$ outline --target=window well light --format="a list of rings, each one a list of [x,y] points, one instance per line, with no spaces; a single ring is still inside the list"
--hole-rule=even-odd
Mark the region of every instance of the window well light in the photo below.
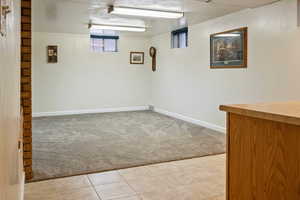
[[[138,16],[147,17],[162,18],[175,19],[180,18],[184,16],[184,13],[182,12],[168,11],[157,10],[145,9],[138,8],[122,7],[118,7],[110,6],[108,9],[108,13],[119,15],[123,15]]]

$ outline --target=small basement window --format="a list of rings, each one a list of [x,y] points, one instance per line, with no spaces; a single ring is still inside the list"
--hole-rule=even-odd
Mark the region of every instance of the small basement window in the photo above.
[[[90,37],[90,42],[91,50],[94,52],[117,52],[118,50],[118,42],[119,36],[115,35],[115,33],[114,31],[98,30],[99,31],[95,31],[91,32]]]
[[[184,27],[186,28],[180,28],[182,29],[175,30],[171,32],[171,48],[184,48],[188,47],[188,27]]]

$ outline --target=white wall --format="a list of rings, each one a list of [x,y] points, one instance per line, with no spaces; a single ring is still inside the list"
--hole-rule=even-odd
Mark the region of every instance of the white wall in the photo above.
[[[89,44],[89,35],[82,35],[55,33],[51,33],[33,32],[33,113],[81,110],[89,110],[111,108],[141,106],[149,105],[151,83],[150,78],[151,71],[147,54],[145,54],[146,63],[143,65],[129,65],[129,51],[148,51],[148,38],[142,37],[121,35],[119,42],[119,52],[115,53],[95,53],[91,52]],[[47,64],[46,49],[47,45],[58,45],[58,64]]]
[[[11,12],[7,16],[7,36],[5,37],[0,36],[0,200],[23,200],[24,178],[22,155],[18,148],[18,142],[21,137],[20,110],[20,12],[20,0],[12,0],[10,6]]]
[[[189,27],[189,47],[185,49],[170,49],[170,32],[150,38],[130,36],[120,36],[120,53],[91,53],[89,49],[89,42],[88,35],[33,33],[33,112],[47,112],[139,106],[151,104],[162,111],[180,114],[176,116],[186,119],[194,119],[200,124],[215,125],[219,128],[225,126],[225,114],[218,110],[219,104],[250,103],[269,101],[300,100],[300,94],[299,73],[300,31],[297,25],[297,0],[286,0],[260,8],[246,10]],[[237,28],[245,26],[249,27],[248,69],[209,69],[210,52],[209,34]],[[59,64],[46,64],[46,45],[59,44]],[[144,51],[146,56],[146,64],[141,66],[129,65],[129,51]],[[148,49],[151,44],[158,49],[157,62],[157,72],[151,73]]]
[[[193,26],[189,27],[189,47],[185,49],[170,49],[170,33],[152,37],[152,45],[158,48],[157,67],[157,72],[152,75],[152,103],[155,107],[172,112],[177,113],[202,121],[225,127],[225,114],[218,110],[219,104],[246,103],[251,103],[269,101],[300,100],[300,83],[299,79],[300,71],[299,63],[300,41],[300,32],[297,26],[297,9],[296,0],[288,0],[271,5],[255,9],[246,10]],[[249,26],[249,64],[247,69],[209,69],[210,53],[209,34],[216,33],[245,26]]]

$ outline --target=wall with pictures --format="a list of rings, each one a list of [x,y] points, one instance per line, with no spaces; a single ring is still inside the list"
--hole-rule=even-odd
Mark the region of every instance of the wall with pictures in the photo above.
[[[160,111],[197,122],[217,129],[224,130],[225,124],[225,114],[218,110],[219,104],[252,103],[269,101],[300,100],[300,87],[299,78],[300,70],[299,63],[300,41],[300,31],[297,25],[297,1],[290,0],[286,0],[274,4],[259,8],[246,10],[202,23],[194,26],[189,26],[189,47],[182,49],[170,49],[170,33],[156,36],[152,38],[151,45],[156,46],[158,51],[157,60],[157,72],[152,74],[152,104]],[[248,65],[248,69],[210,69],[210,34],[221,32],[246,26],[249,28]]]
[[[130,51],[141,51],[148,52],[148,37],[121,35],[118,46],[119,52],[113,52],[95,53],[90,50],[90,44],[89,35],[64,34],[60,33],[51,33],[33,32],[33,38],[33,109],[34,115],[49,112],[54,113],[70,113],[80,111],[100,110],[114,108],[125,108],[132,107],[141,108],[144,106],[149,105],[151,80],[148,54],[145,54],[145,65],[130,65]],[[47,63],[47,45],[58,45],[58,63]]]
[[[271,5],[258,8],[245,10],[189,27],[189,48],[175,49],[170,49],[170,33],[149,37],[122,35],[120,36],[118,53],[93,53],[90,49],[88,35],[34,32],[33,40],[33,113],[58,113],[68,111],[93,110],[100,111],[107,108],[134,107],[152,105],[159,111],[219,130],[224,130],[225,124],[225,114],[218,110],[219,104],[252,103],[270,101],[299,100],[300,96],[300,85],[298,80],[300,72],[298,57],[298,53],[300,49],[300,31],[297,25],[297,1],[291,0],[284,0]],[[242,27],[248,27],[248,69],[210,69],[210,34],[221,32]],[[58,45],[58,63],[52,64],[47,63],[46,49],[47,45]],[[130,65],[130,51],[145,51],[145,65]],[[157,71],[153,73],[151,69],[151,61],[148,52],[150,46],[157,47]]]

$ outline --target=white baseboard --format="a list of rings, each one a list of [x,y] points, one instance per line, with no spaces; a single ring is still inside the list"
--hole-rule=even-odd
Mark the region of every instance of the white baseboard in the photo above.
[[[134,111],[149,110],[151,106],[136,106],[132,107],[128,107],[108,108],[98,109],[78,110],[65,111],[45,112],[33,113],[32,117],[37,117],[58,116],[70,115],[83,114],[104,113],[115,112]],[[196,119],[189,117],[176,113],[164,110],[165,109],[156,108],[154,107],[153,111],[156,112],[185,121],[198,125],[214,130],[225,133],[226,129],[223,127],[207,122]]]
[[[33,113],[32,116],[33,117],[39,117],[56,116],[70,115],[83,114],[87,114],[100,113],[119,112],[130,111],[134,111],[149,110],[149,106],[135,106],[133,107],[126,107],[110,108],[96,109],[78,110],[64,111],[46,112]]]
[[[154,111],[158,113],[159,113],[172,117],[188,122],[201,126],[224,133],[226,133],[226,128],[207,122],[196,119],[182,115],[177,113],[171,112],[158,108],[155,108],[154,106]]]

